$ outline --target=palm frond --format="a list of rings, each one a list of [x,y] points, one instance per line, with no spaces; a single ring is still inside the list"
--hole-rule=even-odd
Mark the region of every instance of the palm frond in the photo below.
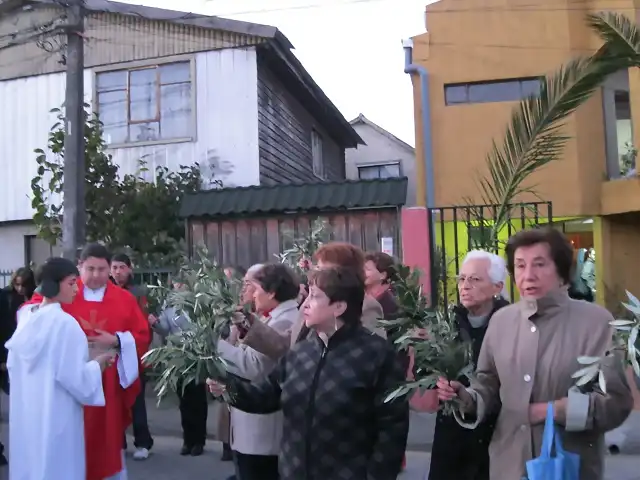
[[[588,14],[586,20],[589,27],[597,33],[604,43],[603,49],[601,51],[604,55],[622,60],[626,59],[631,63],[627,66],[640,65],[640,32],[636,23],[624,15],[613,12],[603,12],[596,14]]]
[[[591,57],[575,59],[564,65],[557,71],[543,79],[539,96],[532,96],[522,101],[514,111],[501,146],[494,141],[490,152],[487,157],[488,174],[477,181],[482,199],[485,204],[497,206],[495,221],[492,226],[492,237],[496,238],[499,231],[503,228],[509,217],[509,209],[517,196],[526,192],[531,192],[532,188],[525,183],[529,176],[553,161],[559,159],[569,137],[562,133],[563,121],[581,105],[587,101],[606,78],[627,63],[623,60],[601,54]]]

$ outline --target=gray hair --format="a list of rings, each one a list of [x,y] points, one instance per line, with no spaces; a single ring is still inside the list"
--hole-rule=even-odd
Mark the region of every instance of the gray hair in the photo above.
[[[491,280],[495,284],[502,283],[504,284],[507,276],[506,263],[504,259],[496,254],[481,250],[471,250],[466,255],[462,263],[463,265],[470,260],[487,260],[489,263],[488,274]]]
[[[250,277],[254,277],[264,266],[264,264],[253,264],[247,271],[245,276]]]

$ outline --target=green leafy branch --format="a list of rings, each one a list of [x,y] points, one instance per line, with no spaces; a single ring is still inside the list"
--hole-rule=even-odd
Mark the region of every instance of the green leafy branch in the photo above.
[[[238,311],[241,283],[235,279],[228,279],[218,264],[210,259],[205,248],[201,246],[196,253],[196,262],[186,262],[180,269],[176,277],[180,288],[172,288],[162,285],[148,286],[159,299],[164,299],[165,307],[173,307],[177,315],[182,315],[189,321],[189,327],[174,335],[169,336],[165,345],[152,349],[142,358],[145,362],[161,372],[155,386],[160,401],[169,391],[176,391],[181,383],[183,387],[191,382],[204,383],[207,378],[224,379],[229,365],[217,352],[217,344],[225,327],[229,326]]]
[[[315,252],[325,243],[330,239],[331,231],[329,223],[325,220],[319,219],[312,222],[309,234],[301,237],[296,237],[290,232],[285,233],[285,239],[291,242],[292,246],[276,256],[281,263],[285,263],[300,274],[305,275],[311,267],[311,260]]]
[[[576,386],[583,387],[596,383],[600,393],[606,394],[606,380],[602,368],[602,364],[607,358],[619,353],[624,357],[625,363],[631,366],[636,376],[640,376],[640,342],[638,337],[640,330],[640,300],[631,293],[626,291],[628,302],[622,304],[629,315],[629,319],[617,319],[610,322],[614,329],[613,348],[603,357],[582,356],[577,360],[583,367],[572,375],[576,382]]]
[[[400,386],[389,394],[385,401],[390,401],[398,397],[433,388],[438,378],[443,377],[453,380],[472,376],[473,368],[470,343],[460,339],[454,315],[449,315],[442,307],[440,303],[430,305],[424,293],[421,278],[421,272],[399,263],[395,280],[392,285],[398,306],[398,313],[395,319],[379,321],[379,325],[386,330],[388,338],[391,338],[399,351],[414,351],[414,379]],[[449,414],[453,412],[454,406],[448,402],[442,406],[445,413]]]
[[[405,395],[411,395],[418,391],[422,393],[429,389],[434,388],[438,378],[442,377],[452,380],[471,379],[474,371],[471,343],[460,339],[457,326],[453,315],[446,315],[441,311],[424,309],[414,319],[421,322],[424,333],[421,337],[412,333],[408,333],[397,339],[395,343],[400,350],[412,349],[414,354],[414,379],[402,385],[390,393],[384,401],[388,402]],[[452,414],[456,407],[455,402],[446,402],[440,406],[444,413],[448,415]]]

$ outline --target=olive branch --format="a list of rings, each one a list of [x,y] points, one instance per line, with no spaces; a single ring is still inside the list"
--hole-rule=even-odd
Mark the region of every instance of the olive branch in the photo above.
[[[218,354],[217,345],[223,330],[231,323],[233,318],[238,312],[241,283],[235,279],[228,279],[220,266],[209,258],[206,248],[200,247],[197,252],[195,262],[186,261],[175,277],[181,288],[173,289],[163,285],[149,286],[153,290],[161,290],[156,296],[164,299],[165,308],[171,307],[175,309],[176,316],[180,315],[188,320],[189,326],[178,333],[168,337],[165,345],[152,349],[144,355],[143,360],[146,364],[154,366],[161,372],[155,386],[159,401],[170,391],[177,391],[180,384],[183,388],[190,383],[204,383],[207,378],[224,379],[230,365]]]
[[[397,277],[392,286],[395,293],[399,309],[397,317],[391,320],[380,320],[379,325],[385,329],[399,351],[414,350],[414,380],[408,381],[394,390],[386,396],[385,403],[406,395],[411,395],[418,391],[422,393],[435,387],[438,377],[444,377],[450,380],[470,379],[474,371],[471,343],[461,339],[455,320],[455,315],[450,315],[439,306],[429,305],[423,290],[420,271],[399,263],[397,267]],[[440,406],[445,414],[452,415],[456,407],[454,402],[446,402]],[[420,330],[425,333],[418,336],[416,330]]]
[[[606,380],[602,368],[602,364],[607,358],[619,353],[623,354],[625,364],[631,365],[636,376],[640,376],[640,346],[638,340],[638,334],[640,330],[640,300],[628,291],[625,292],[629,301],[621,303],[629,314],[630,319],[616,319],[609,323],[614,327],[613,346],[603,357],[591,356],[581,356],[577,360],[583,367],[571,376],[576,380],[576,386],[581,387],[597,383],[597,391],[603,394],[607,393]]]

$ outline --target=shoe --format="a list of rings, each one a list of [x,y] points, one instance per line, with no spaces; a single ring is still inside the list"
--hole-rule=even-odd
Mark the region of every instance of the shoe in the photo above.
[[[192,447],[188,445],[184,444],[181,449],[180,454],[184,456],[192,454],[191,453]]]
[[[192,448],[190,452],[191,456],[199,456],[203,454],[204,448],[202,445],[197,445],[193,447]]]
[[[226,462],[231,461],[233,460],[233,456],[232,451],[228,448],[224,448],[223,451],[221,458],[221,461]]]
[[[135,452],[133,454],[133,459],[138,461],[142,460],[146,460],[149,456],[150,452],[147,448],[137,448]]]

